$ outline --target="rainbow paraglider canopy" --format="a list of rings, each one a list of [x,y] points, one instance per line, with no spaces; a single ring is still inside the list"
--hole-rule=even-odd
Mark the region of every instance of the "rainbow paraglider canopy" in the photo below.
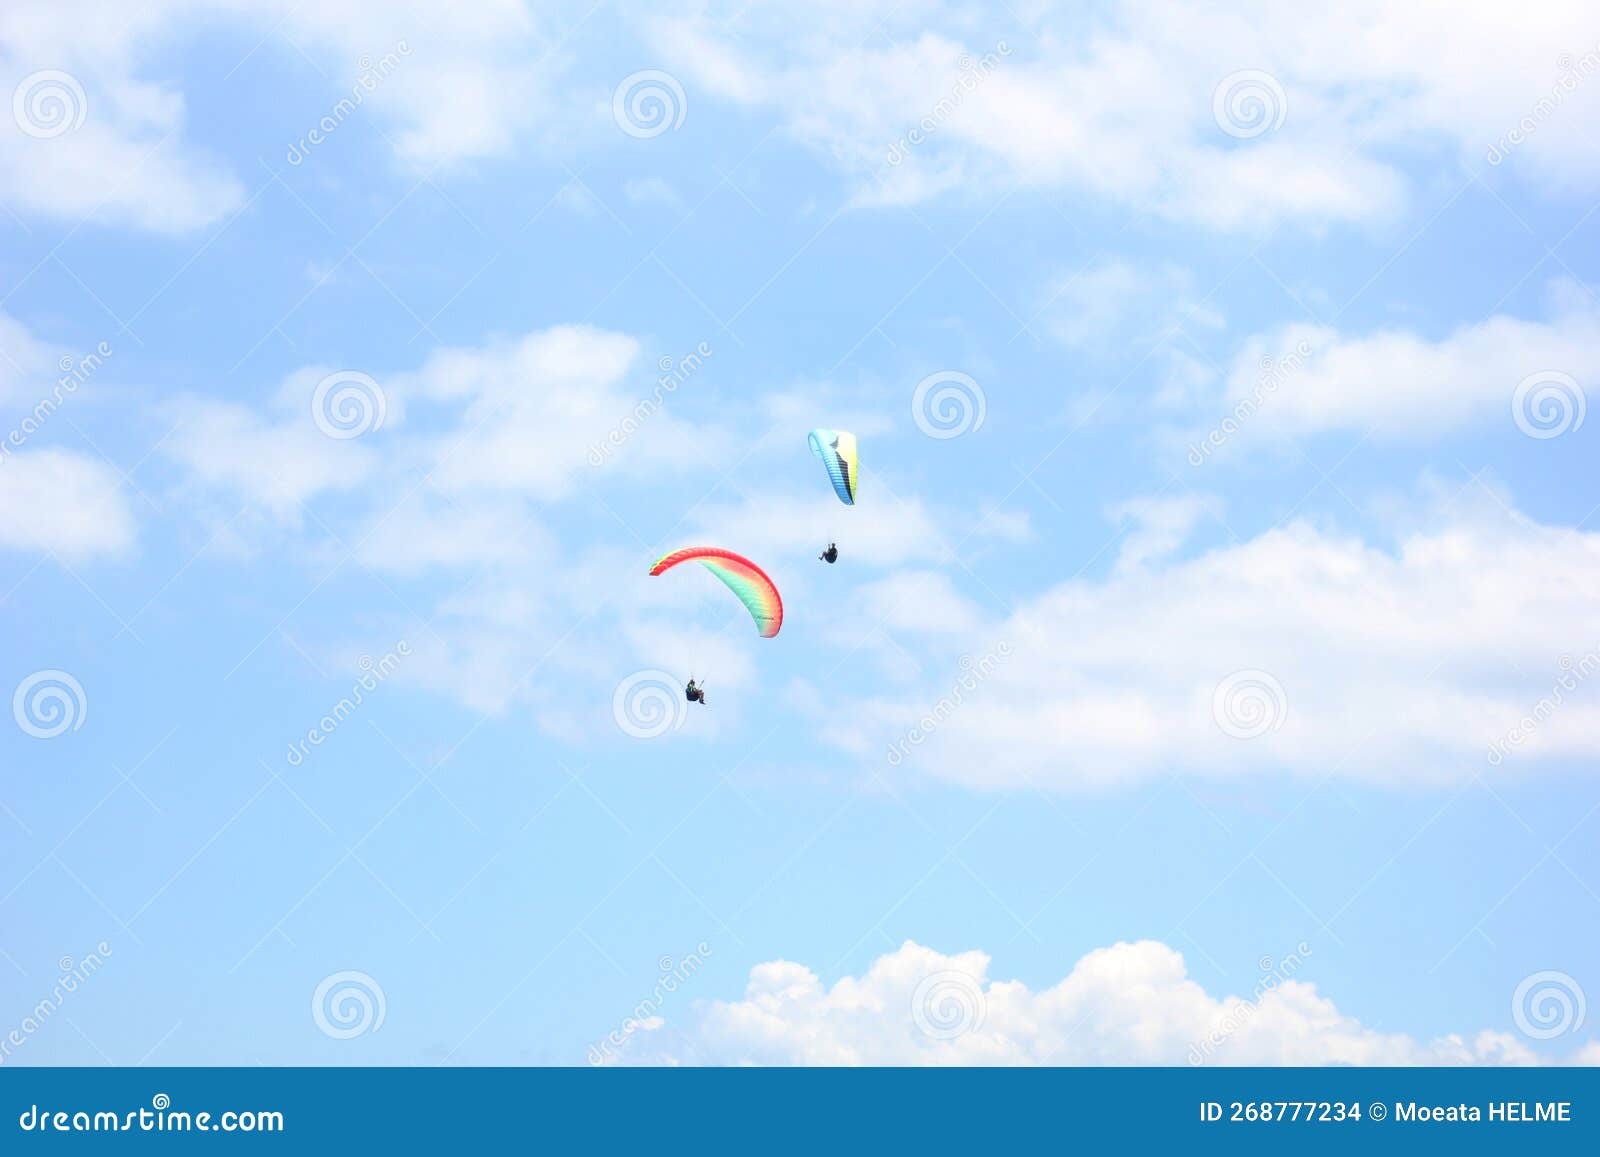
[[[658,576],[684,562],[697,561],[707,568],[736,595],[751,614],[761,637],[771,638],[777,635],[782,625],[783,611],[782,601],[776,586],[764,571],[752,561],[738,554],[718,548],[699,546],[679,549],[664,556],[655,563],[648,574]]]

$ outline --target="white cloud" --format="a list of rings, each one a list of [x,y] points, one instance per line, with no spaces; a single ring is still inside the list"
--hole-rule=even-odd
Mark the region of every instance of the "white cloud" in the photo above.
[[[69,560],[123,552],[135,539],[135,522],[121,489],[122,481],[117,473],[99,460],[55,448],[0,455],[0,546],[27,551],[49,550]]]
[[[1300,522],[1191,558],[1154,564],[1171,539],[1104,579],[1068,581],[972,631],[959,650],[982,655],[1007,642],[1011,653],[952,711],[936,712],[940,725],[905,756],[901,772],[933,775],[979,786],[1110,784],[1156,775],[1173,766],[1213,776],[1324,772],[1388,782],[1442,780],[1600,753],[1600,595],[1591,579],[1600,563],[1600,534],[1539,525],[1484,501],[1432,508],[1430,521],[1405,534],[1394,553]],[[947,696],[955,656],[925,659],[930,681],[919,691],[850,702],[832,714],[828,735],[867,760],[887,760],[889,747]],[[1554,710],[1538,707],[1563,676],[1578,676]],[[1491,761],[1490,746],[1515,730],[1522,736]]]
[[[66,352],[63,348],[41,341],[24,325],[10,316],[0,313],[0,404],[22,401],[36,401],[47,396],[61,373],[56,360]]]
[[[978,627],[978,616],[972,603],[959,593],[948,576],[938,571],[906,571],[902,570],[876,581],[864,584],[852,591],[850,605],[855,615],[871,623],[881,623],[884,628],[895,633],[967,635]]]
[[[178,425],[161,446],[161,453],[186,469],[185,485],[224,491],[238,499],[261,507],[280,523],[297,527],[302,519],[302,505],[325,491],[351,490],[372,477],[378,462],[376,451],[354,439],[332,439],[317,428],[308,409],[299,415],[288,414],[274,421],[245,406],[203,399],[187,399],[171,406]]]
[[[301,504],[328,491],[352,491],[380,476],[393,482],[391,503],[405,503],[400,511],[384,505],[373,512],[371,560],[407,571],[438,563],[471,563],[522,556],[512,537],[526,529],[530,515],[523,501],[556,502],[615,473],[630,474],[666,466],[697,465],[720,452],[717,431],[690,427],[670,413],[673,392],[651,382],[637,366],[638,342],[627,336],[584,327],[560,326],[482,347],[436,349],[416,371],[384,374],[354,388],[366,432],[354,437],[330,437],[314,417],[317,384],[331,375],[329,367],[308,367],[288,375],[266,412],[235,403],[189,398],[171,406],[180,424],[162,446],[162,454],[184,466],[188,483],[221,490],[262,506],[283,523],[298,523]],[[337,391],[323,397],[324,424],[341,430]],[[425,412],[428,428],[443,434],[407,434],[408,415],[413,409]],[[471,514],[445,507],[471,496]]]
[[[1296,974],[1315,962],[1308,946],[1298,946],[1243,996],[1214,997],[1188,976],[1182,954],[1160,942],[1149,940],[1097,949],[1080,959],[1066,977],[1046,990],[989,978],[990,956],[978,950],[949,956],[910,941],[874,961],[863,975],[825,984],[804,965],[778,959],[753,967],[741,1000],[698,1002],[683,1023],[669,1022],[665,1028],[639,1025],[615,1058],[628,1063],[807,1065],[1375,1065],[1533,1064],[1539,1056],[1512,1033],[1484,1031],[1421,1042],[1403,1034],[1377,1032],[1342,1011]],[[1595,1046],[1592,1041],[1574,1060],[1588,1064]]]
[[[1165,558],[1178,549],[1205,515],[1216,515],[1220,505],[1214,498],[1202,495],[1185,495],[1177,498],[1158,497],[1136,499],[1120,504],[1109,512],[1114,519],[1130,519],[1135,527],[1124,536],[1117,562],[1117,570],[1126,572]]]
[[[1392,214],[1407,198],[1406,180],[1388,160],[1390,147],[1430,136],[1481,169],[1488,148],[1561,81],[1560,54],[1579,58],[1597,48],[1587,5],[1571,0],[1524,12],[1485,2],[1462,8],[1366,2],[1307,10],[1260,2],[1224,13],[1187,14],[1154,0],[1137,0],[1092,11],[1046,4],[978,23],[963,5],[820,4],[798,10],[774,4],[740,6],[733,14],[707,3],[659,20],[654,38],[668,66],[680,70],[691,91],[772,109],[790,133],[874,185],[862,200],[900,204],[959,189],[991,197],[1023,180],[1045,189],[1074,189],[1226,230],[1293,217],[1313,223],[1368,220]],[[1586,189],[1600,181],[1600,150],[1585,129],[1600,108],[1600,86],[1591,78],[1575,86],[1511,159],[1543,180]],[[1212,102],[1223,77],[1249,69],[1270,74],[1282,97],[1265,88],[1274,129],[1249,138],[1219,128]],[[907,143],[919,125],[926,139]]]
[[[526,504],[518,500],[482,499],[464,507],[440,496],[434,488],[425,484],[400,497],[397,505],[378,513],[353,541],[363,562],[372,569],[411,577],[434,568],[526,565],[539,556],[550,557],[558,549]]]
[[[596,217],[602,209],[600,203],[590,188],[580,181],[572,180],[563,185],[557,192],[552,200],[566,210],[584,217]]]
[[[1165,411],[1188,412],[1205,404],[1217,410],[1216,393],[1212,388],[1218,377],[1218,372],[1208,363],[1192,356],[1183,350],[1168,348],[1163,355],[1164,368],[1155,377],[1159,385],[1152,399],[1153,403]]]
[[[188,4],[158,4],[135,11],[100,0],[30,2],[21,0],[0,10],[0,40],[7,48],[0,65],[0,91],[14,99],[0,123],[0,198],[18,212],[78,221],[86,217],[166,233],[190,231],[218,221],[244,201],[241,185],[215,162],[184,142],[185,101],[177,90],[139,75],[138,50],[153,43]]]
[[[661,177],[651,176],[645,178],[631,179],[626,182],[624,188],[625,195],[630,202],[636,204],[657,203],[668,207],[683,208],[683,202],[675,188]]]
[[[1080,348],[1126,350],[1129,338],[1148,342],[1173,337],[1181,329],[1217,329],[1226,324],[1219,310],[1198,299],[1190,271],[1168,265],[1146,271],[1123,259],[1111,259],[1059,278],[1048,289],[1041,321],[1065,345]]]
[[[969,7],[951,4],[721,5],[701,2],[650,24],[652,54],[687,85],[692,103],[702,95],[772,109],[789,132],[863,180],[862,203],[903,203],[957,190],[991,197],[1023,180],[1047,190],[1071,189],[1230,230],[1289,217],[1313,223],[1367,220],[1391,214],[1407,200],[1407,181],[1389,157],[1420,138],[1442,144],[1481,169],[1492,149],[1544,187],[1589,192],[1600,182],[1600,151],[1587,129],[1600,109],[1600,85],[1581,68],[1598,51],[1586,4],[1561,0],[1521,12],[1481,0],[1467,7],[1393,6],[1373,0],[1304,12],[1262,2],[1200,20],[1150,0],[1136,0],[1090,13],[1047,4],[978,21]],[[197,97],[150,73],[207,17],[207,27],[243,59],[307,53],[326,74],[327,113],[359,90],[361,115],[391,139],[398,161],[418,172],[511,155],[520,145],[605,130],[603,93],[564,83],[572,32],[594,15],[588,5],[537,7],[515,0],[466,5],[395,5],[384,0],[237,0],[221,11],[193,0],[155,0],[132,11],[109,0],[15,0],[0,12],[0,87],[10,93],[24,76],[51,69],[70,74],[82,90],[86,113],[77,129],[44,141],[0,125],[0,196],[22,212],[79,219],[86,215],[169,233],[216,223],[245,201],[241,178],[185,137],[186,105]],[[1214,120],[1213,95],[1226,74],[1252,69],[1271,74],[1283,90],[1283,123],[1252,140],[1230,137]],[[358,85],[363,63],[390,57],[400,62],[369,90]],[[257,149],[275,155],[313,128],[323,111]],[[926,124],[927,139],[888,161],[895,144]]]
[[[210,225],[235,209],[243,201],[242,189],[233,178],[154,131],[132,133],[88,123],[69,138],[44,142],[0,136],[0,196],[18,212],[75,221],[86,218],[163,233],[182,233]],[[8,79],[0,72],[0,85]]]
[[[738,720],[738,700],[725,692],[753,687],[761,677],[752,644],[759,643],[747,612],[709,574],[684,573],[675,581],[648,577],[637,553],[618,549],[551,549],[527,561],[487,561],[461,589],[429,609],[430,627],[416,645],[418,659],[397,676],[426,687],[485,715],[498,715],[514,708],[527,710],[544,733],[583,747],[622,737],[611,706],[616,685],[637,672],[664,669],[674,683],[693,674],[710,681],[715,709],[682,739],[707,743]]]
[[[691,426],[671,413],[675,392],[693,389],[693,374],[667,387],[638,366],[638,341],[628,336],[582,326],[556,326],[512,341],[435,352],[417,372],[390,379],[400,399],[448,403],[459,408],[455,427],[427,444],[425,455],[435,483],[446,493],[518,492],[543,502],[562,500],[585,482],[598,482],[610,474],[702,465],[725,454],[724,438],[714,429]]]
[[[162,442],[161,453],[182,469],[178,487],[211,510],[215,538],[230,546],[311,528],[324,550],[353,550],[361,566],[401,581],[454,571],[456,592],[424,609],[428,630],[411,634],[419,657],[399,676],[442,692],[478,711],[497,714],[515,703],[531,704],[542,723],[569,736],[612,726],[609,708],[594,688],[637,667],[661,665],[662,651],[715,658],[724,685],[741,673],[716,647],[677,647],[658,630],[673,599],[690,600],[690,589],[646,579],[640,551],[558,543],[546,525],[553,506],[594,495],[621,478],[660,481],[729,457],[729,438],[717,429],[689,424],[672,413],[676,395],[696,388],[708,354],[663,387],[657,366],[641,364],[635,338],[587,327],[559,326],[479,346],[435,350],[412,372],[381,372],[357,390],[366,407],[359,437],[332,437],[318,426],[314,397],[329,368],[310,367],[291,373],[264,408],[190,397],[171,405],[178,427]],[[627,629],[597,610],[626,590],[635,609]],[[305,506],[325,494],[344,496],[338,512],[307,516]],[[233,515],[237,504],[259,508],[270,521],[265,526]],[[341,428],[335,394],[319,410]]]
[[[1547,370],[1570,377],[1581,394],[1600,384],[1600,307],[1558,284],[1551,319],[1540,322],[1499,315],[1461,327],[1435,340],[1399,328],[1352,336],[1322,325],[1294,324],[1248,341],[1234,360],[1226,380],[1224,396],[1197,408],[1205,427],[1184,431],[1185,441],[1202,439],[1231,415],[1239,423],[1238,443],[1249,446],[1282,434],[1297,435],[1334,431],[1367,432],[1383,440],[1428,441],[1472,424],[1497,423],[1508,431],[1516,429],[1513,407],[1519,382]],[[1573,421],[1577,405],[1588,403],[1568,388]],[[1212,452],[1221,459],[1233,450],[1224,443]],[[1531,400],[1523,403],[1526,420],[1537,421],[1538,414],[1526,412]]]
[[[764,391],[759,400],[760,411],[772,427],[768,434],[802,431],[819,427],[852,431],[860,439],[893,435],[901,424],[889,411],[891,407],[902,412],[906,402],[897,382],[894,387],[879,384],[871,388],[855,382],[843,385],[827,380],[806,380],[788,389]]]
[[[48,71],[71,78],[53,90],[66,95],[71,131],[56,133],[53,119],[30,135],[9,115],[0,126],[0,198],[19,212],[77,220],[92,215],[104,221],[167,233],[196,230],[220,220],[245,202],[243,187],[227,166],[184,139],[186,95],[170,83],[147,78],[158,55],[204,24],[224,46],[224,67],[301,51],[319,60],[327,78],[327,108],[279,140],[255,141],[254,149],[279,156],[354,92],[362,97],[358,112],[391,134],[398,160],[420,170],[508,154],[518,138],[534,131],[562,101],[555,81],[563,60],[549,54],[557,33],[518,0],[468,5],[431,5],[433,13],[376,0],[330,0],[312,5],[286,0],[238,0],[222,9],[190,0],[155,0],[133,9],[110,0],[13,0],[0,10],[0,41],[7,49],[0,67],[0,89],[10,95],[25,77]],[[398,63],[369,89],[357,82],[387,56]]]

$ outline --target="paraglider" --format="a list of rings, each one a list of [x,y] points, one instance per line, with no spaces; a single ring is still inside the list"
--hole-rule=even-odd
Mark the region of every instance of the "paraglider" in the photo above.
[[[855,505],[859,467],[856,436],[850,432],[819,428],[811,431],[808,438],[811,450],[823,463],[836,494],[843,504]]]
[[[698,703],[702,705],[706,705],[706,700],[703,686],[698,686],[695,680],[692,676],[686,687],[685,692],[686,699],[690,702]]]
[[[818,557],[822,560],[830,564],[836,563],[838,556],[838,549],[835,543],[830,542],[828,546]]]
[[[648,574],[658,576],[684,562],[698,561],[730,589],[749,611],[762,638],[773,638],[779,633],[783,619],[782,600],[776,587],[766,573],[752,561],[738,554],[718,548],[701,546],[684,548],[667,554],[657,561]]]

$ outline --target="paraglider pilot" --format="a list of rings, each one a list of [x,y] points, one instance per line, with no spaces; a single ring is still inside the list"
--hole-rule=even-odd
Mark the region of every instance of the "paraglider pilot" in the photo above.
[[[685,691],[686,699],[691,702],[699,703],[705,705],[706,701],[703,687],[697,685],[696,681],[692,677],[686,687]]]
[[[838,555],[838,549],[835,543],[830,542],[827,548],[819,556],[820,559],[830,564],[836,563]]]

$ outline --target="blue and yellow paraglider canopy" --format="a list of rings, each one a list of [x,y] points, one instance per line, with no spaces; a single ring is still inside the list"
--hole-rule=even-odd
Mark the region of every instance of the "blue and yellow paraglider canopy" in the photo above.
[[[840,502],[849,505],[855,504],[859,468],[856,436],[851,433],[820,428],[810,431],[809,444],[812,451],[823,463]]]

